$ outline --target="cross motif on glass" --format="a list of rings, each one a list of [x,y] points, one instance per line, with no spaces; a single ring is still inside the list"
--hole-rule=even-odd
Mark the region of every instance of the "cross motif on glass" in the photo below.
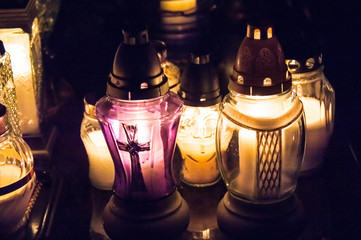
[[[131,185],[130,187],[131,191],[147,191],[144,181],[143,175],[141,169],[139,156],[139,152],[144,151],[150,151],[150,142],[142,143],[138,143],[137,129],[137,125],[130,125],[122,124],[123,129],[126,136],[127,142],[123,142],[117,141],[117,143],[119,150],[128,152],[130,156],[131,164]]]

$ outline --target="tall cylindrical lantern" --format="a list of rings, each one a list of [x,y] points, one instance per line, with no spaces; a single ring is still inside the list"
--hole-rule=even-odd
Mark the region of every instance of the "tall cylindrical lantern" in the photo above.
[[[320,168],[323,162],[325,151],[333,131],[335,110],[335,93],[333,88],[324,74],[323,69],[324,69],[322,55],[318,47],[303,40],[303,44],[293,51],[286,52],[286,63],[288,68],[292,75],[293,88],[303,103],[306,120],[306,148],[305,155],[301,170],[302,175],[312,174]]]
[[[43,68],[42,67],[42,58],[41,41],[39,33],[39,20],[37,16],[36,0],[29,0],[22,8],[4,9],[0,9],[0,33],[1,39],[4,43],[5,47],[10,54],[12,62],[14,75],[14,80],[16,88],[16,93],[18,97],[18,104],[20,120],[20,127],[23,134],[38,134],[40,131],[40,113],[38,109],[40,106]]]
[[[304,154],[305,140],[305,123],[302,103],[292,90],[291,76],[287,70],[282,49],[277,39],[274,35],[272,26],[265,21],[255,21],[247,25],[247,34],[240,45],[233,71],[230,77],[229,87],[230,93],[226,95],[220,106],[221,112],[217,126],[217,149],[220,171],[228,191],[218,206],[217,215],[218,223],[222,231],[233,236],[254,239],[279,239],[294,233],[298,233],[303,226],[303,216],[299,202],[294,194],[298,176]]]
[[[50,157],[56,134],[56,128],[47,120],[46,111],[47,106],[43,66],[42,41],[45,31],[48,36],[55,21],[57,11],[59,4],[59,0],[54,0],[46,9],[44,0],[26,0],[24,1],[4,1],[0,3],[0,38],[3,42],[6,50],[10,55],[17,99],[20,130],[23,135],[24,140],[29,144],[35,158],[43,158],[47,159]]]
[[[189,221],[188,206],[176,189],[176,181],[173,170],[173,156],[178,127],[183,105],[181,100],[175,93],[169,92],[168,80],[163,73],[155,47],[148,41],[148,32],[145,27],[132,27],[123,29],[124,40],[120,45],[116,53],[111,74],[107,84],[107,94],[96,103],[96,115],[99,121],[115,166],[115,180],[113,188],[114,193],[104,211],[104,229],[111,238],[141,239],[145,236],[150,239],[171,238],[185,230]]]
[[[2,41],[0,39],[0,103],[6,106],[8,115],[9,123],[12,129],[13,133],[20,136],[22,135],[19,124],[18,108],[16,94],[12,68],[10,56],[6,50]]]
[[[180,88],[178,93],[184,102],[184,109],[177,138],[177,145],[180,151],[183,161],[183,165],[181,173],[181,178],[184,183],[193,186],[209,186],[215,184],[220,178],[216,160],[216,151],[215,140],[216,124],[219,113],[219,105],[221,97],[217,72],[215,68],[210,61],[210,54],[207,52],[193,52],[191,55],[190,63],[186,66],[182,74],[181,79]]]

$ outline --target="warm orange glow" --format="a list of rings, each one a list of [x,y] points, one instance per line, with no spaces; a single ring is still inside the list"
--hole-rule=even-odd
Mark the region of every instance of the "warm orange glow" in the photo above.
[[[308,97],[300,97],[301,100],[304,106],[305,115],[306,119],[306,127],[307,131],[306,138],[307,145],[306,146],[305,159],[309,159],[309,162],[304,162],[305,168],[309,168],[310,163],[319,165],[322,162],[323,154],[327,147],[328,143],[329,136],[329,132],[326,126],[326,116],[324,103],[314,98]]]
[[[10,232],[13,228],[13,227],[20,223],[28,206],[29,201],[35,185],[35,174],[32,179],[25,185],[7,194],[0,196],[0,229],[8,229]],[[22,176],[22,171],[20,167],[16,165],[0,165],[0,179],[1,187],[6,186],[19,180]]]
[[[196,8],[196,0],[161,0],[160,3],[160,9],[164,11],[178,12],[179,11],[188,11],[192,9]]]
[[[268,28],[267,31],[267,38],[272,38],[273,34],[272,28]]]
[[[113,161],[109,151],[102,132],[100,130],[91,132],[88,133],[89,138],[85,137],[83,141],[88,157],[89,161],[89,177],[93,185],[97,188],[107,190],[111,190],[114,180],[115,173]]]
[[[29,34],[24,32],[21,28],[14,28],[12,29],[0,29],[1,38],[4,43],[5,47],[11,58],[13,72],[19,112],[20,128],[23,134],[37,133],[39,130],[39,124],[38,111],[36,103],[36,98],[34,86],[35,85],[34,70],[32,66],[31,53],[30,49],[31,43]]]
[[[260,29],[255,29],[254,32],[254,39],[259,40],[261,39],[261,33]]]
[[[182,114],[180,126],[177,138],[177,144],[184,160],[184,166],[182,172],[184,180],[188,183],[198,185],[212,183],[219,179],[219,173],[216,162],[216,153],[215,138],[216,122],[218,115],[218,106],[206,107],[195,107],[185,106],[183,114]]]

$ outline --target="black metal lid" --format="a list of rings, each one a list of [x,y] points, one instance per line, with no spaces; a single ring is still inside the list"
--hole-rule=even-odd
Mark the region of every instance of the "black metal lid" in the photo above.
[[[3,43],[0,39],[0,57],[2,57],[5,53],[6,51]]]
[[[161,64],[165,62],[166,62],[167,58],[167,50],[166,43],[164,41],[156,40],[151,42],[153,43],[153,44],[156,49]]]
[[[179,95],[184,102],[185,105],[192,106],[210,106],[220,102],[221,101],[221,97],[219,81],[216,69],[215,68],[210,61],[210,56],[208,52],[200,51],[191,53],[191,60],[185,68],[182,74],[180,82],[180,88],[178,92]]]
[[[281,93],[290,90],[292,85],[291,77],[288,71],[285,62],[284,54],[280,44],[276,37],[274,36],[273,27],[267,20],[255,20],[247,24],[247,34],[240,45],[233,71],[230,77],[229,85],[229,89],[236,92],[248,95],[269,95]]]
[[[293,47],[286,48],[285,51],[286,64],[289,70],[292,74],[303,73],[311,72],[318,69],[323,65],[322,52],[320,47],[315,42],[310,39],[302,38],[300,37],[296,39],[292,39]]]
[[[140,25],[135,25],[131,26],[128,26],[123,29],[124,40],[119,46],[114,58],[113,67],[107,86],[107,94],[113,97],[129,100],[141,100],[153,98],[161,96],[167,93],[169,89],[167,78],[163,73],[155,48],[149,41],[147,27]]]

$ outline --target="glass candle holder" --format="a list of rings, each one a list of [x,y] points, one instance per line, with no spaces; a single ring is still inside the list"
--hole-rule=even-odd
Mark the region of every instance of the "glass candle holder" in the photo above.
[[[45,4],[45,0],[26,0],[22,1],[2,1],[0,4],[0,35],[6,49],[10,55],[12,63],[13,76],[17,101],[20,130],[21,130],[24,139],[31,148],[34,157],[38,159],[50,160],[55,140],[57,134],[56,127],[51,123],[51,119],[47,115],[47,110],[49,102],[47,99],[49,93],[46,88],[45,74],[43,67],[43,48],[47,41],[52,28],[55,22],[60,0],[55,0],[50,4]]]
[[[238,197],[250,202],[259,203],[268,203],[279,202],[290,196],[295,190],[299,172],[302,162],[304,147],[304,123],[302,103],[292,91],[288,89],[285,93],[268,96],[249,96],[236,93],[232,91],[227,95],[221,105],[221,115],[219,119],[217,133],[217,147],[220,160],[221,173],[229,191]]]
[[[192,52],[190,62],[185,68],[181,78],[180,88],[178,92],[185,105],[181,120],[180,126],[177,139],[177,145],[180,151],[183,161],[183,166],[181,172],[181,180],[185,183],[192,186],[209,186],[215,184],[220,178],[216,160],[216,155],[215,136],[217,119],[219,114],[219,105],[221,97],[217,72],[215,68],[210,61],[210,56],[208,52]]]
[[[189,222],[189,214],[187,205],[176,189],[177,180],[173,171],[173,157],[177,132],[182,111],[183,103],[176,93],[170,92],[167,78],[163,73],[156,50],[148,38],[148,30],[143,26],[128,26],[123,31],[124,39],[118,48],[113,65],[113,69],[107,84],[107,95],[101,98],[96,104],[96,115],[99,122],[114,163],[115,171],[115,179],[113,187],[113,195],[104,210],[104,229],[111,238],[141,239],[145,236],[161,236],[165,238],[172,238],[186,229]]]
[[[324,155],[328,145],[329,140],[332,135],[334,126],[335,104],[335,93],[333,88],[324,74],[323,69],[322,54],[313,48],[307,47],[310,56],[306,57],[304,51],[301,56],[299,55],[294,55],[295,59],[287,59],[286,62],[288,68],[292,75],[293,88],[303,103],[306,120],[306,147],[304,159],[301,170],[301,174],[304,175],[312,174],[320,168],[324,160]]]
[[[112,156],[114,160],[114,164],[116,171],[116,180],[114,184],[114,190],[116,195],[124,199],[131,200],[156,200],[168,195],[175,191],[175,180],[172,175],[172,157],[174,150],[181,110],[181,101],[176,94],[170,92],[164,96],[153,99],[138,101],[126,101],[107,96],[99,100],[97,104],[97,115]]]
[[[19,18],[18,13],[16,9],[7,13],[5,10],[0,10],[0,14],[4,17],[0,19],[2,23],[0,26],[0,34],[3,42],[12,59],[12,67],[14,76],[14,80],[16,88],[16,95],[22,97],[17,99],[18,105],[21,132],[25,135],[28,134],[38,134],[40,130],[41,113],[37,110],[41,109],[42,77],[43,72],[42,61],[42,56],[41,41],[39,33],[38,19],[35,17],[34,8],[36,7],[31,5],[36,1],[31,0],[29,3],[29,7],[22,11],[30,11],[32,8],[31,14],[29,13],[29,18]],[[1,11],[5,11],[3,14]]]
[[[247,25],[247,33],[240,46],[228,87],[230,91],[220,105],[221,113],[217,122],[216,141],[219,168],[223,179],[227,187],[227,192],[218,206],[217,213],[217,220],[221,230],[230,235],[239,237],[246,236],[252,239],[286,239],[291,239],[302,231],[305,223],[305,217],[302,206],[294,194],[304,154],[305,144],[305,120],[302,102],[292,90],[292,80],[286,66],[283,51],[277,39],[274,35],[272,26],[268,21],[257,20]]]
[[[29,147],[20,136],[14,134],[8,124],[6,112],[6,107],[0,104],[0,235],[5,238],[9,237],[24,226],[27,220],[25,214],[27,210],[30,199],[35,186],[35,177],[33,157]]]
[[[87,95],[84,99],[84,115],[83,119],[81,123],[80,135],[86,150],[89,161],[89,178],[92,185],[96,188],[103,190],[111,190],[113,185],[115,173],[114,168],[114,164],[99,124],[97,119],[95,115],[95,105],[96,101],[100,98],[97,94],[93,93]]]
[[[22,135],[19,124],[18,108],[14,81],[12,68],[11,61],[9,53],[5,51],[5,48],[2,41],[0,39],[0,90],[1,94],[0,99],[0,103],[6,106],[7,108],[8,120],[14,134],[21,136]]]

